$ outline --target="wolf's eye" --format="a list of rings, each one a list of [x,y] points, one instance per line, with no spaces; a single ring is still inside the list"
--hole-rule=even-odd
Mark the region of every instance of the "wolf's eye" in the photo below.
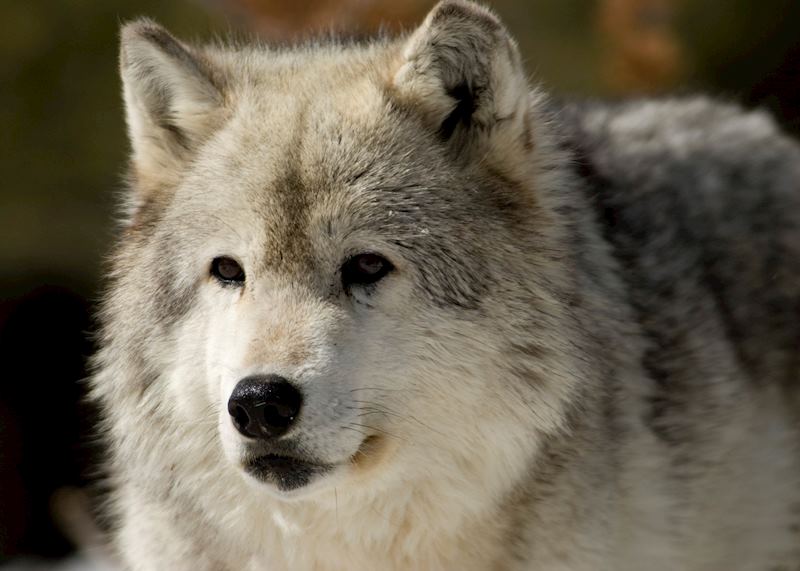
[[[378,254],[372,253],[364,253],[349,258],[343,265],[341,270],[342,276],[342,282],[345,287],[356,285],[369,285],[377,282],[387,275],[394,267],[390,262]]]
[[[245,279],[245,274],[240,264],[230,257],[216,257],[212,262],[211,269],[211,273],[216,279],[225,284],[240,285],[244,283]]]

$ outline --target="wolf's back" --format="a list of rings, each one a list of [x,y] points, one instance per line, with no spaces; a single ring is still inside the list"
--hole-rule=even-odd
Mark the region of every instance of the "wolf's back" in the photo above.
[[[768,116],[701,98],[566,108],[563,116],[576,128],[569,144],[578,151],[577,160],[605,239],[611,244],[640,319],[655,348],[649,364],[656,379],[665,379],[684,365],[677,363],[698,350],[690,341],[701,333],[723,340],[731,348],[736,364],[757,384],[777,382],[800,386],[800,145],[782,133]]]

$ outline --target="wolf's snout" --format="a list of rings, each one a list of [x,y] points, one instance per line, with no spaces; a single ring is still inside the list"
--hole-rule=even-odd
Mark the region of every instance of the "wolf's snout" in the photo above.
[[[279,437],[286,433],[299,414],[303,399],[300,391],[284,378],[276,375],[257,375],[244,378],[235,386],[228,403],[228,411],[237,430],[246,437],[267,439]]]

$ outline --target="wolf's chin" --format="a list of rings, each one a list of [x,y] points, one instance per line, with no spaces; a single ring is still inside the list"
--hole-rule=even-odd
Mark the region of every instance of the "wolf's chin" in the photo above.
[[[348,476],[355,476],[359,479],[368,474],[374,474],[375,469],[385,462],[394,448],[381,435],[371,435],[364,439],[355,453],[341,463],[324,463],[289,455],[270,453],[249,456],[242,460],[240,466],[249,481],[281,499],[290,500],[308,497],[348,479]]]
[[[255,479],[274,486],[281,492],[292,492],[308,485],[311,481],[320,478],[334,469],[333,465],[312,462],[293,457],[273,454],[267,454],[255,457],[245,462],[243,467],[247,473]]]

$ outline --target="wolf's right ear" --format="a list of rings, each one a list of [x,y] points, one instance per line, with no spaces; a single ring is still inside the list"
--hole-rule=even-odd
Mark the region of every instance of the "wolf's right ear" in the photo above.
[[[222,76],[203,55],[184,45],[155,23],[143,19],[125,25],[121,31],[120,65],[127,122],[133,154],[133,167],[141,186],[159,185],[177,174],[191,152],[219,125],[224,97]]]

